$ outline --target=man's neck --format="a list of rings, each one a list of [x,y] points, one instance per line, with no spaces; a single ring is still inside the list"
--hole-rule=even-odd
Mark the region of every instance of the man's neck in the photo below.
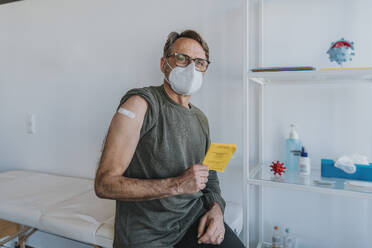
[[[174,91],[166,81],[165,80],[163,86],[165,91],[170,98],[177,103],[188,109],[189,109],[190,97],[191,96],[180,95],[175,92]]]

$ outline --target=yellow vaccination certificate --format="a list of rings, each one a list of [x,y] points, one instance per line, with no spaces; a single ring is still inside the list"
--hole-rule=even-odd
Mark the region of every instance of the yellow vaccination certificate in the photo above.
[[[202,163],[203,165],[207,165],[210,170],[214,170],[220,172],[224,172],[225,169],[229,161],[236,150],[236,145],[234,144],[230,144],[212,143],[209,148],[205,157]]]

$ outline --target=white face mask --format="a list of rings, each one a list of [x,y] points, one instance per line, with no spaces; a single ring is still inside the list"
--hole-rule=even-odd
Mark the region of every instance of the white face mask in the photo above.
[[[203,76],[202,72],[196,70],[195,68],[195,64],[194,63],[190,63],[187,67],[182,67],[176,66],[178,67],[172,68],[168,63],[168,61],[166,61],[168,66],[172,69],[172,70],[169,75],[169,81],[166,77],[165,79],[170,85],[173,90],[177,93],[181,95],[190,95],[194,93],[200,89],[202,85],[203,80]]]

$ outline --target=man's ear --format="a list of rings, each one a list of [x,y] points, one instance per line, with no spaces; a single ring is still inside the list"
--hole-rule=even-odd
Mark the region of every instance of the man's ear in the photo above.
[[[163,56],[160,61],[160,68],[163,74],[164,72],[165,74],[166,68],[166,60]]]

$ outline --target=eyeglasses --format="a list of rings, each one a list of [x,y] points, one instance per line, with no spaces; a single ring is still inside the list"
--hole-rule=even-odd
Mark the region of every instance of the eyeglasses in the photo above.
[[[175,53],[166,57],[172,57],[172,55],[175,59],[175,62],[177,66],[184,67],[188,66],[191,62],[192,61],[194,61],[196,70],[201,71],[199,72],[204,72],[207,70],[208,66],[210,63],[211,62],[205,59],[197,58],[192,59],[190,56],[180,53]]]

